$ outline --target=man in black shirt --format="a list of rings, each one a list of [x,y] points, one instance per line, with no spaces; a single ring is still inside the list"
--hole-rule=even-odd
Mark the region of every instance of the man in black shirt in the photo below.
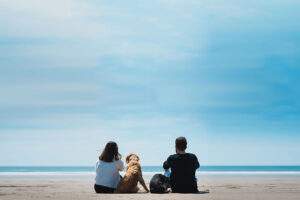
[[[197,182],[195,175],[196,170],[199,168],[199,163],[197,158],[194,154],[188,153],[185,152],[185,151],[187,147],[187,142],[185,138],[183,137],[178,137],[175,142],[176,148],[176,154],[172,155],[171,154],[165,162],[164,161],[163,167],[166,171],[167,170],[171,167],[171,171],[170,180],[172,192],[179,193],[198,193]]]

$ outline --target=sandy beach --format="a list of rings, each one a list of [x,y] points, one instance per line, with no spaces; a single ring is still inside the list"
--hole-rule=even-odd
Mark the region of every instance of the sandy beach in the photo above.
[[[204,194],[152,194],[146,193],[142,190],[137,194],[96,194],[93,189],[93,175],[89,174],[49,175],[9,175],[0,175],[0,200],[6,200],[31,199],[35,200],[56,199],[62,200],[71,199],[83,199],[87,200],[91,199],[122,200],[128,199],[137,200],[141,199],[145,200],[160,199],[187,199],[191,200],[202,199],[220,199],[229,200],[247,199],[251,200],[258,199],[271,200],[278,199],[283,199],[287,200],[292,199],[298,200],[300,195],[300,174],[284,174],[250,175],[242,174],[236,175],[232,174],[226,175],[200,175],[199,180],[199,189],[203,191],[208,189],[211,192]],[[148,183],[151,175],[145,175],[145,178]]]

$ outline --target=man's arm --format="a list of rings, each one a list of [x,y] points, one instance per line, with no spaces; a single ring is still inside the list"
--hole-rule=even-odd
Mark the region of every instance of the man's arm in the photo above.
[[[198,169],[200,166],[199,162],[197,157],[195,155],[195,169]]]
[[[165,161],[163,164],[163,168],[166,170],[168,170],[170,167],[169,163],[167,162],[169,161]]]
[[[170,157],[168,157],[168,159],[163,163],[163,167],[166,171],[167,170],[171,167],[170,164],[171,166],[170,161]]]

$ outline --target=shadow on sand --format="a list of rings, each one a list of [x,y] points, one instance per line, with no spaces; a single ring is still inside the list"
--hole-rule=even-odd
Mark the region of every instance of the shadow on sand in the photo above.
[[[196,194],[206,194],[211,192],[207,189],[207,190],[200,191]]]

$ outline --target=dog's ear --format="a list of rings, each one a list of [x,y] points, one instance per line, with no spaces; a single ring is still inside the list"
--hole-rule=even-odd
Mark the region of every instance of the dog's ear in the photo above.
[[[126,163],[129,163],[129,160],[132,155],[133,154],[129,154],[126,158]]]

